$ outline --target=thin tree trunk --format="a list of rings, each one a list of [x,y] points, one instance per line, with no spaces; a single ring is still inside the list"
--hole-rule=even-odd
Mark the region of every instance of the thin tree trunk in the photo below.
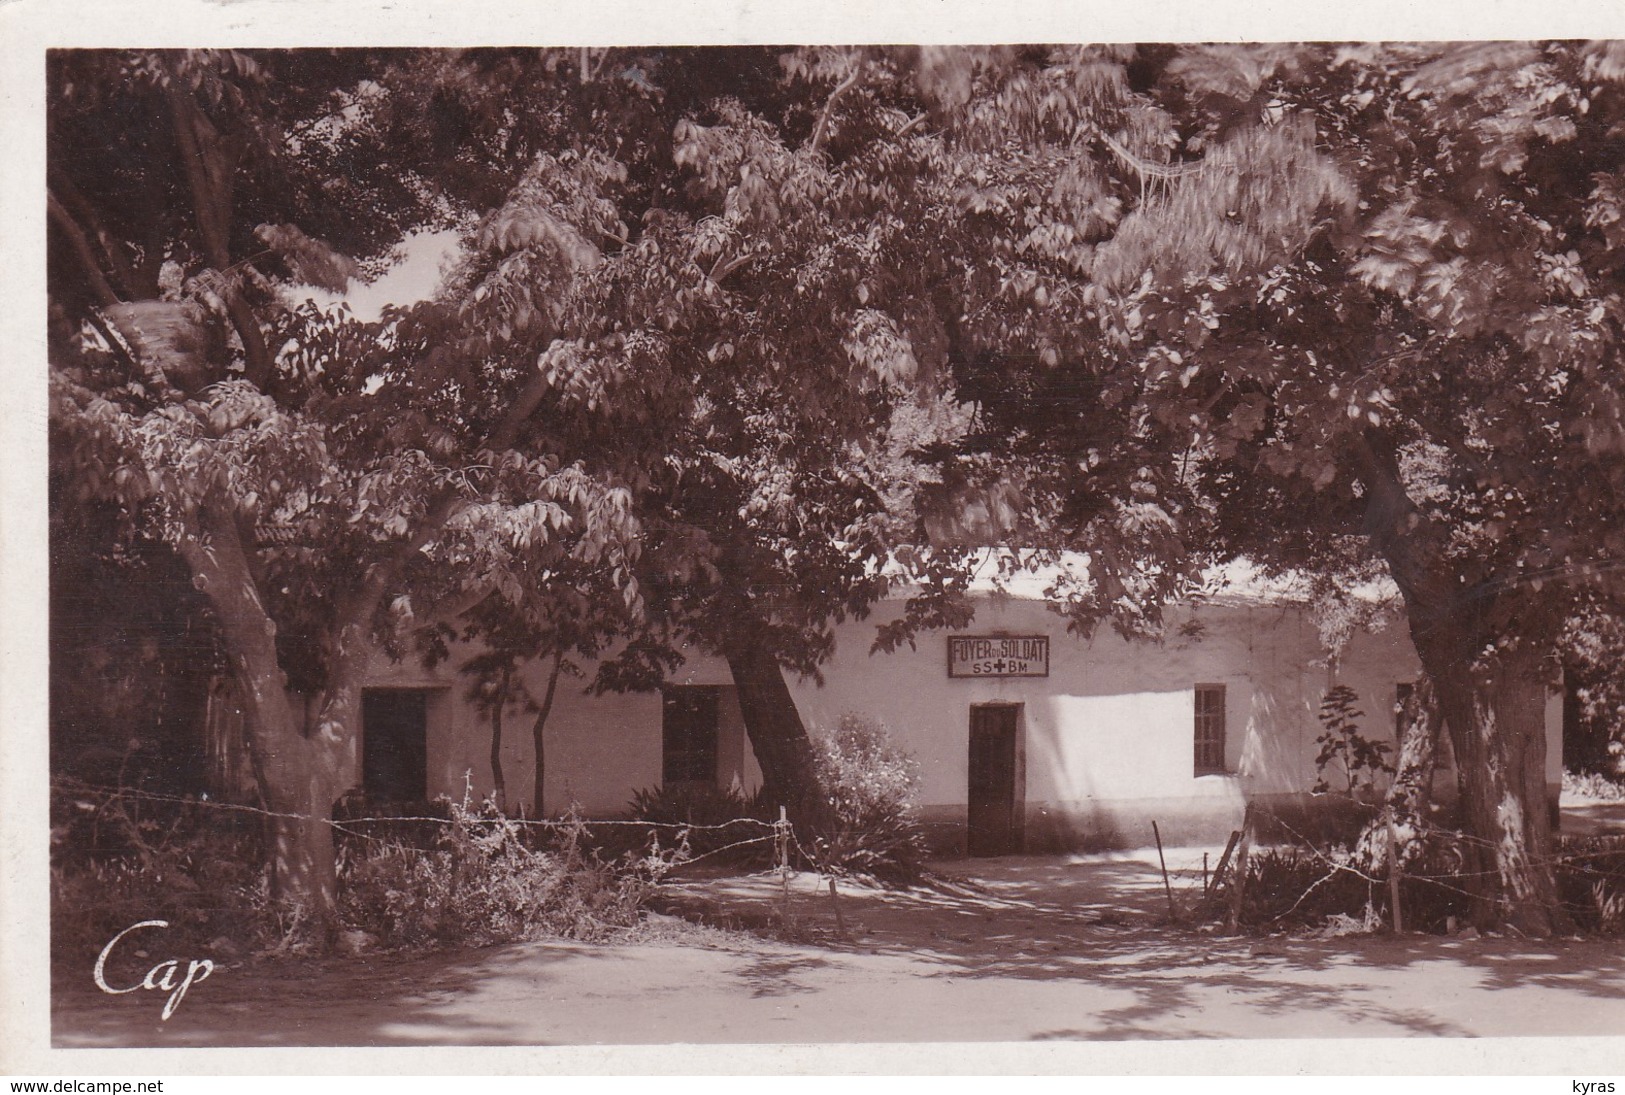
[[[506,813],[505,779],[501,759],[501,750],[503,734],[503,719],[504,709],[507,705],[511,676],[510,672],[504,671],[491,717],[492,729],[490,752],[490,760],[493,788],[492,797],[499,810]]]
[[[545,729],[553,704],[562,665],[563,649],[555,651],[547,688],[532,727],[532,734],[535,757],[532,807],[535,818],[545,818]]]

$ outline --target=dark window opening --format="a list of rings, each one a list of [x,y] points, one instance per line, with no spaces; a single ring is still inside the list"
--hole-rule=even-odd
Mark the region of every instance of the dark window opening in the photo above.
[[[1224,685],[1198,685],[1195,690],[1195,723],[1194,766],[1196,775],[1226,773],[1225,750],[1226,726],[1225,717],[1226,691]]]
[[[362,712],[362,752],[363,788],[368,798],[382,802],[415,802],[427,799],[427,692],[420,689],[371,689],[363,691]]]
[[[695,783],[716,785],[719,711],[721,688],[713,686],[668,687],[663,694],[663,752],[662,779],[664,784]]]

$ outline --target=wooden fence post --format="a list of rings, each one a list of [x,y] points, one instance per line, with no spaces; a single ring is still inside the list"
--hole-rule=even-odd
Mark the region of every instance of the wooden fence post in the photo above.
[[[1253,814],[1253,806],[1249,803],[1245,809],[1234,866],[1232,867],[1233,881],[1230,893],[1230,906],[1227,921],[1227,930],[1234,932],[1239,928],[1247,879],[1247,859],[1250,842]]]
[[[1230,836],[1212,877],[1211,887],[1216,890],[1222,885],[1233,853],[1241,837],[1241,830],[1233,830]]]
[[[1397,833],[1393,810],[1391,806],[1384,810],[1387,832],[1387,861],[1390,889],[1392,922],[1395,933],[1400,934],[1404,932],[1400,893],[1400,871],[1397,844]]]
[[[1154,836],[1159,856],[1159,862],[1168,902],[1170,921],[1178,921],[1178,914],[1168,875],[1160,833],[1157,823],[1154,819],[1152,823]]]
[[[836,878],[832,874],[828,879],[828,890],[832,907],[834,912],[838,937],[845,938],[847,934],[841,909],[838,900]]]
[[[779,818],[776,825],[777,835],[777,857],[781,879],[782,899],[781,920],[788,929],[790,921],[790,868],[788,856],[789,838],[789,828],[786,809],[782,804],[779,808]]]

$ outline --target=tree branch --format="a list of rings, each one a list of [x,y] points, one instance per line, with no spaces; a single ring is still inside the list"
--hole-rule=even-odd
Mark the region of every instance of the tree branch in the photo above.
[[[62,167],[52,164],[48,170],[49,189],[71,213],[84,230],[87,237],[96,242],[121,295],[124,299],[138,299],[158,296],[157,284],[148,285],[140,284],[134,270],[103,225],[95,209]]]
[[[1379,430],[1369,429],[1355,434],[1351,447],[1356,473],[1365,487],[1366,505],[1364,532],[1388,564],[1392,576],[1404,594],[1414,622],[1427,623],[1453,613],[1460,606],[1464,592],[1452,579],[1454,572],[1437,548],[1438,531],[1434,522],[1419,510],[1404,488],[1397,457],[1390,438]]]
[[[123,302],[115,292],[101,268],[86,233],[52,191],[47,189],[48,215],[68,241],[85,275],[93,296],[100,307],[111,308]]]
[[[864,60],[860,57],[856,64],[852,73],[835,88],[825,102],[809,146],[810,150],[815,154],[819,153],[828,132],[833,108],[840,97],[857,84],[861,77],[864,67]]]
[[[753,260],[755,255],[751,253],[742,253],[725,262],[720,255],[708,275],[708,279],[718,284],[730,274]]]
[[[173,128],[182,163],[193,198],[193,211],[209,264],[224,274],[232,265],[229,249],[229,209],[231,202],[230,178],[234,157],[220,147],[221,141],[173,71],[167,89]],[[273,363],[256,315],[235,287],[227,296],[227,312],[244,348],[245,377],[262,391],[266,391],[272,374]]]
[[[267,391],[273,368],[272,358],[257,318],[251,306],[234,289],[226,300],[228,314],[244,348],[245,362],[245,378],[263,392]]]
[[[922,112],[904,123],[893,135],[893,139],[899,139],[906,135],[927,119],[928,113]]]

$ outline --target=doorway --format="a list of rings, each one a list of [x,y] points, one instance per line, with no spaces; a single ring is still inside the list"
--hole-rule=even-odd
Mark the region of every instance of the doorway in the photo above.
[[[362,753],[363,787],[368,798],[381,803],[417,802],[427,799],[427,691],[420,689],[366,689],[362,694]]]
[[[970,710],[967,804],[967,853],[972,856],[997,856],[1021,852],[1024,805],[1023,761],[1019,729],[1021,708],[1020,704],[974,705]]]
[[[662,723],[662,784],[667,787],[677,784],[717,786],[720,700],[723,688],[713,686],[673,686],[664,689]]]

